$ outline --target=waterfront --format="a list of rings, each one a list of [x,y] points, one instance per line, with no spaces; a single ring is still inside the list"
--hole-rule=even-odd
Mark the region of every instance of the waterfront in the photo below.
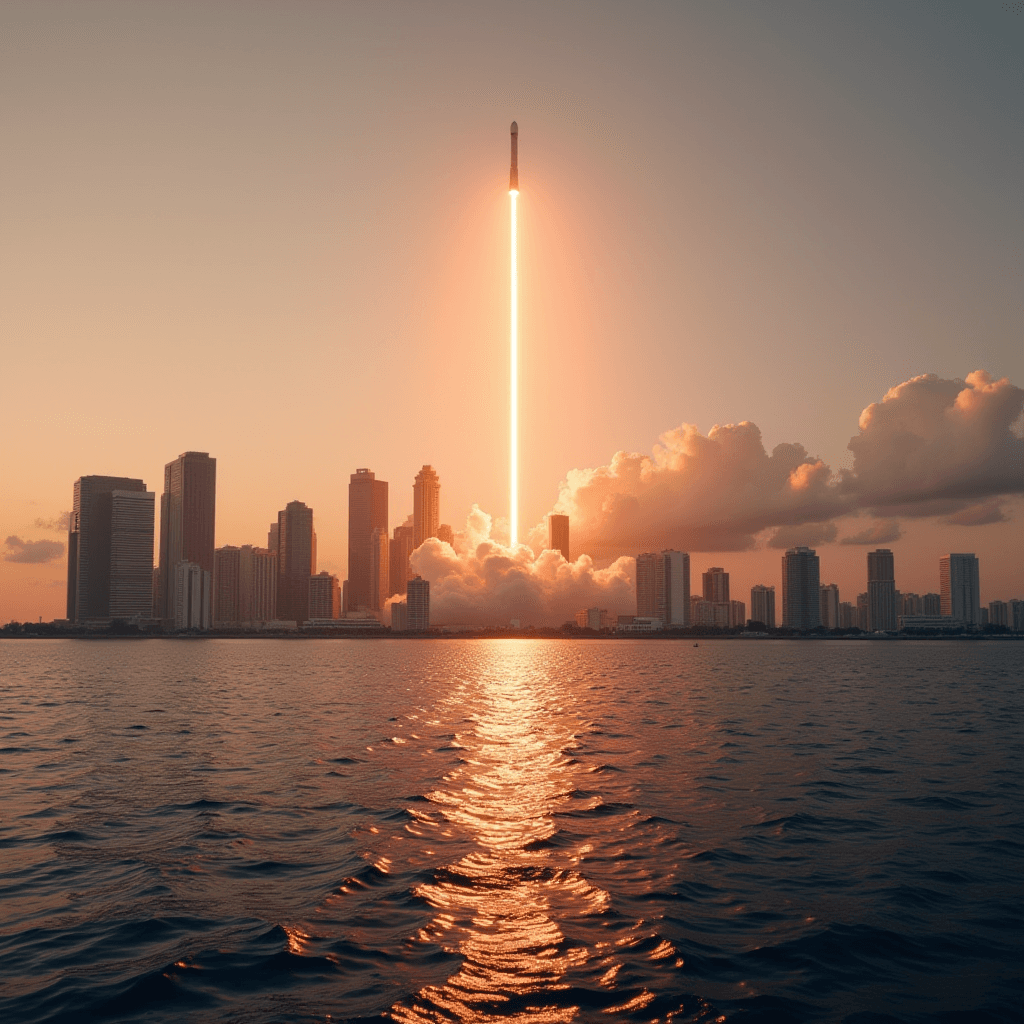
[[[498,640],[370,643],[223,640],[81,641],[0,641],[0,1015],[5,1020],[246,1020],[536,1020],[1012,1020],[1020,1013],[1023,822],[1020,803],[1022,671],[1018,645],[920,641],[912,644],[769,641],[753,644]]]

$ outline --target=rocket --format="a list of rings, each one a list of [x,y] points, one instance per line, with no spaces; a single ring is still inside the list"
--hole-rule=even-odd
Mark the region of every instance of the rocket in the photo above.
[[[511,125],[511,158],[509,188],[510,191],[518,192],[519,187],[518,182],[518,128],[517,124],[514,120]]]

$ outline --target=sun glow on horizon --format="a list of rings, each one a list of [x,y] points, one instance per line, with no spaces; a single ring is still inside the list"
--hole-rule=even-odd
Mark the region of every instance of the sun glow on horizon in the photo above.
[[[510,234],[511,244],[510,307],[510,506],[509,511],[510,545],[514,547],[518,542],[518,284],[517,261],[517,190],[510,190]]]

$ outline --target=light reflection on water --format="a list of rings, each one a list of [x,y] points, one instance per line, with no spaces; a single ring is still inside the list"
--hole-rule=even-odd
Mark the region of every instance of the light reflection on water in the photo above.
[[[271,1024],[314,1020],[484,1023],[492,1020],[702,1022],[743,1017],[792,1021],[898,1019],[908,1024],[1015,1019],[1019,1006],[1022,707],[1019,644],[715,643],[468,641],[307,642],[0,642],[0,1018],[10,1024],[96,1019],[172,1024],[184,1019]]]
[[[428,832],[444,823],[472,836],[476,848],[457,862],[439,870],[433,882],[419,886],[415,892],[439,912],[419,937],[463,956],[462,968],[442,986],[425,986],[409,1005],[397,1004],[390,1012],[399,1021],[506,1019],[560,1022],[576,1019],[578,1006],[546,1003],[545,996],[569,988],[563,979],[570,968],[579,968],[598,951],[567,940],[559,920],[601,913],[609,895],[586,880],[575,868],[585,850],[556,850],[548,842],[556,831],[554,816],[575,790],[580,766],[573,756],[579,722],[559,708],[562,698],[554,684],[535,668],[529,645],[491,645],[492,664],[476,697],[471,731],[455,736],[462,749],[461,765],[444,777],[445,786],[429,793],[430,810],[411,809],[416,821]],[[447,702],[461,704],[467,695],[458,692]]]

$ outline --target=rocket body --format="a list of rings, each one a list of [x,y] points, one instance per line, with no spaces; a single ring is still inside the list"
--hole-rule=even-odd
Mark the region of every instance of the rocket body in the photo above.
[[[511,160],[510,171],[509,190],[517,192],[519,188],[518,179],[518,129],[517,124],[514,120],[511,125]]]

